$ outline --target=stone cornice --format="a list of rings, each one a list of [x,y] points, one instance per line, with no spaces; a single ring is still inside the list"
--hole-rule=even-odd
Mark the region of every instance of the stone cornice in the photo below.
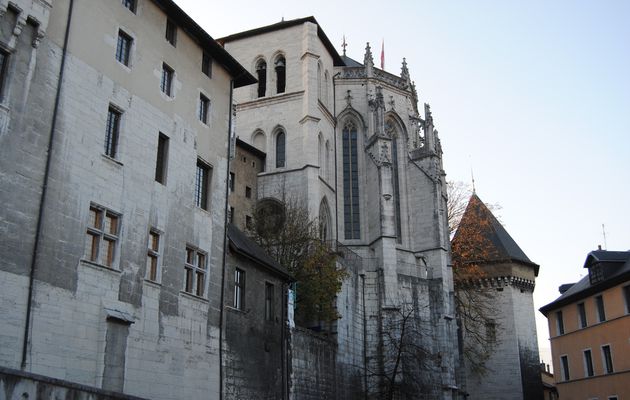
[[[485,288],[499,288],[508,286],[512,286],[524,290],[533,291],[535,286],[535,281],[529,280],[524,278],[512,276],[502,276],[498,277],[486,277],[475,279],[462,280],[458,282],[458,285],[462,287]]]
[[[240,103],[236,105],[237,111],[247,110],[264,106],[272,105],[293,100],[301,97],[304,93],[303,89],[302,91],[293,92],[259,98],[254,100]]]

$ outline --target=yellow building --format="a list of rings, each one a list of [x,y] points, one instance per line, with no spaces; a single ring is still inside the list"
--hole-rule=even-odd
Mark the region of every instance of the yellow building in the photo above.
[[[539,309],[548,319],[554,369],[559,397],[564,400],[618,400],[630,398],[630,307],[630,251],[621,252],[599,250],[590,252],[583,267],[588,269],[588,275],[575,284],[560,286],[561,297]]]

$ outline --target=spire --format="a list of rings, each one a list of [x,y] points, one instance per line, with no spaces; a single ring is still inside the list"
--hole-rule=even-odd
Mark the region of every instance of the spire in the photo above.
[[[474,196],[476,193],[475,182],[473,168],[471,164],[471,170],[472,188],[472,192]]]
[[[406,62],[406,58],[403,58],[402,64],[401,73],[400,77],[404,80],[409,81],[409,72],[408,67]]]
[[[346,43],[345,33],[343,36],[343,41],[341,47],[342,45],[343,51],[343,55],[345,58],[346,54],[347,42]]]
[[[385,61],[384,44],[384,38],[382,41],[381,58],[381,69],[384,70],[385,70]]]
[[[367,42],[366,47],[364,59],[364,64],[366,67],[371,66],[369,67],[373,67],[374,63],[372,54],[369,42]]]

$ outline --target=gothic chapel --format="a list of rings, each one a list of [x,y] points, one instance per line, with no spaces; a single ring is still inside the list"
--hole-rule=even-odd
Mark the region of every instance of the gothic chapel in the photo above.
[[[453,287],[446,216],[446,188],[441,146],[428,103],[420,112],[417,105],[418,99],[405,60],[399,76],[375,67],[369,43],[362,63],[338,53],[314,18],[308,17],[275,24],[223,37],[218,42],[258,79],[258,84],[236,89],[233,97],[237,105],[236,134],[239,139],[266,153],[266,166],[258,176],[257,198],[283,198],[287,193],[304,201],[312,216],[320,219],[326,239],[336,243],[344,254],[350,275],[339,294],[337,308],[341,316],[335,327],[337,398],[356,398],[365,390],[371,398],[379,398],[388,382],[395,382],[400,398],[459,399],[457,327],[454,316]],[[309,373],[295,368],[292,377],[297,381]],[[412,342],[401,355],[394,350]]]

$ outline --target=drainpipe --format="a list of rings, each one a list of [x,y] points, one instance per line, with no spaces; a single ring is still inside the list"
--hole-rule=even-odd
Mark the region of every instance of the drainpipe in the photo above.
[[[219,352],[220,374],[219,378],[220,386],[219,400],[223,399],[224,386],[223,337],[225,324],[224,305],[226,268],[228,245],[228,238],[227,234],[228,220],[229,205],[228,201],[229,195],[230,165],[230,159],[232,148],[232,138],[234,125],[233,116],[233,99],[234,79],[230,79],[229,104],[229,121],[227,139],[228,137],[227,158],[225,196],[224,223],[224,237],[223,250],[222,265],[221,288],[220,299],[219,344]]]
[[[288,400],[289,396],[288,363],[288,346],[287,342],[288,338],[287,332],[288,328],[288,308],[287,304],[288,294],[288,284],[283,282],[282,285],[282,297],[281,308],[282,318],[281,341],[281,360],[282,382],[282,397],[284,400]]]
[[[36,264],[40,238],[42,234],[42,229],[44,213],[44,207],[46,198],[55,133],[65,66],[70,29],[72,17],[74,0],[70,0],[64,39],[61,62],[58,77],[58,85],[55,98],[51,126],[47,148],[46,162],[40,199],[36,230],[31,260],[29,275],[29,283],[25,323],[22,349],[21,366],[22,371],[26,368],[28,343],[31,327],[31,313],[34,290],[34,283]]]
[[[366,314],[365,291],[365,274],[360,274],[362,288],[363,318],[363,352],[364,374],[364,396],[365,400],[369,399],[368,398],[368,394],[367,361],[367,318]]]
[[[334,132],[334,152],[335,164],[334,162],[335,169],[334,173],[335,187],[335,219],[336,217],[335,226],[335,240],[339,243],[338,226],[339,213],[338,206],[338,185],[337,178],[338,180],[337,167],[337,126],[336,103],[336,93],[335,78],[339,76],[341,72],[337,72],[332,78],[333,86],[333,110]],[[335,248],[336,251],[336,245]]]

